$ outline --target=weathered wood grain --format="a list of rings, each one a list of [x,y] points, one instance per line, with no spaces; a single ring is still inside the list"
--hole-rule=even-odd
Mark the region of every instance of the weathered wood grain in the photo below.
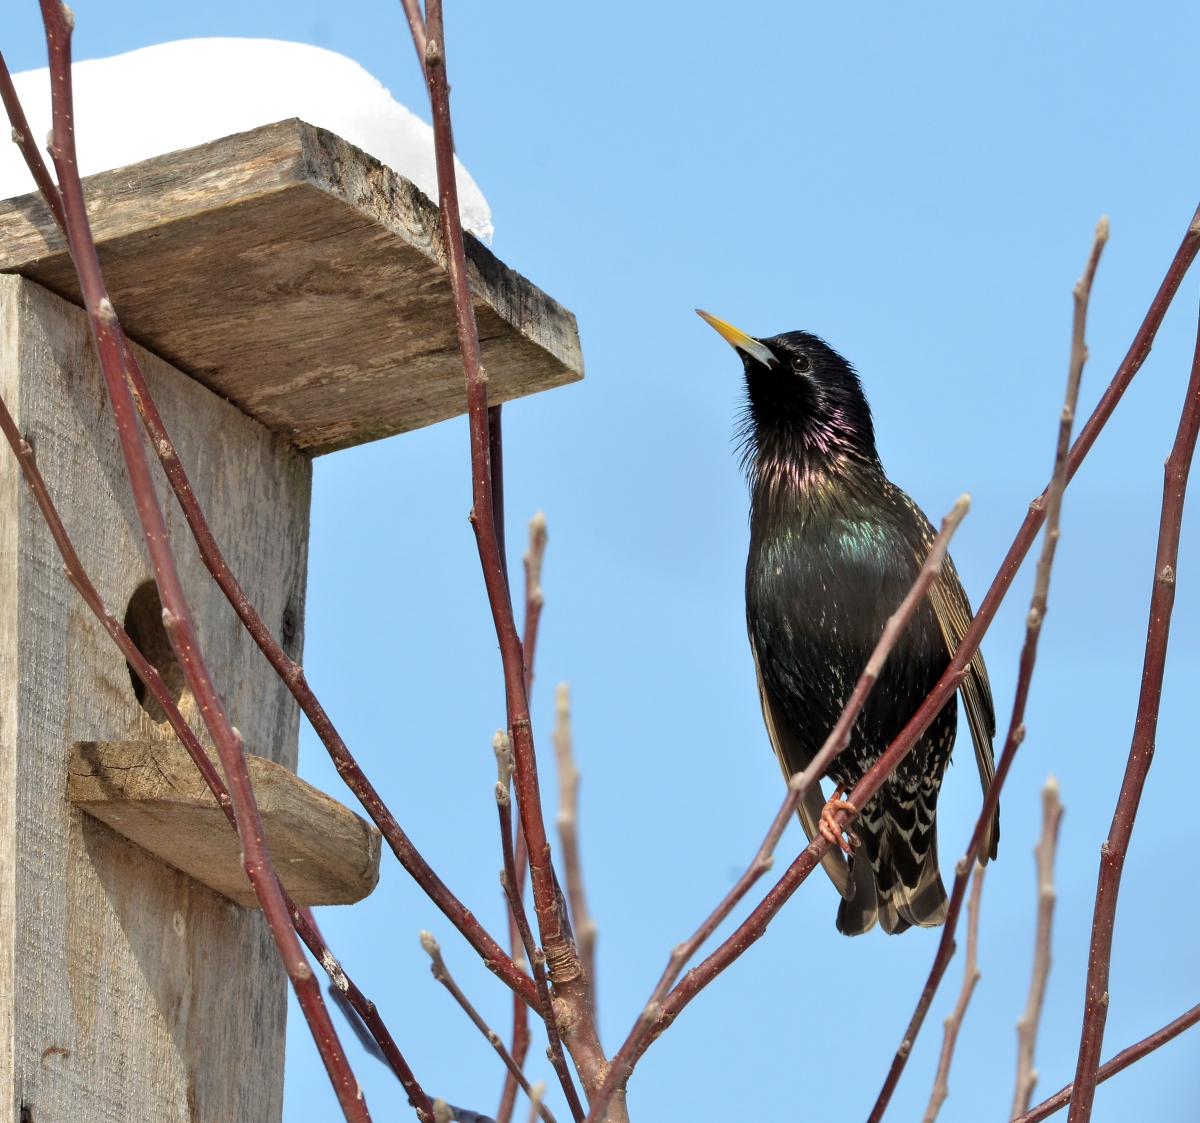
[[[465,393],[450,291],[441,257],[438,209],[415,185],[332,133],[294,119],[85,179],[90,219],[110,292],[128,334],[305,451],[316,455],[422,426],[465,412]],[[583,364],[575,316],[467,235],[468,260],[491,401],[501,402],[582,378]],[[73,267],[39,195],[0,202],[0,271],[19,272],[78,304],[80,299]]]
[[[71,806],[67,796],[69,747],[77,741],[172,741],[174,736],[139,704],[124,660],[66,581],[59,556],[6,446],[0,446],[0,1119],[17,1120],[24,1105],[38,1123],[94,1120],[169,1123],[278,1123],[281,1110],[287,983],[261,913],[241,908]],[[79,309],[24,278],[0,275],[0,390],[31,445],[84,563],[105,599],[119,615],[151,574],[85,317]],[[311,461],[290,444],[156,357],[139,353],[144,372],[223,549],[265,620],[299,658],[303,637]],[[253,753],[295,769],[298,709],[205,571],[157,463],[154,471],[196,626],[224,703]]]
[[[75,743],[68,767],[68,797],[72,803],[119,833],[246,909],[260,906],[242,866],[239,840],[186,750],[179,742],[124,741]],[[297,905],[351,904],[366,897],[378,882],[381,836],[378,830],[340,803],[310,785],[279,764],[251,755],[247,761],[273,865]]]

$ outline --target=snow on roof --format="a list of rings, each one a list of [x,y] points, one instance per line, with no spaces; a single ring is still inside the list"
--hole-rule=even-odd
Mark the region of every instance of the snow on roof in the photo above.
[[[389,91],[359,64],[340,54],[311,45],[266,39],[206,38],[170,42],[103,59],[76,62],[73,67],[76,139],[81,173],[86,176],[294,117],[334,132],[412,181],[436,202],[437,187],[432,128],[392,98]],[[45,67],[12,76],[34,135],[44,139],[51,126],[49,72]],[[461,214],[464,227],[490,244],[493,229],[489,206],[472,178],[456,159]],[[16,145],[0,145],[0,199],[21,195],[36,189]]]

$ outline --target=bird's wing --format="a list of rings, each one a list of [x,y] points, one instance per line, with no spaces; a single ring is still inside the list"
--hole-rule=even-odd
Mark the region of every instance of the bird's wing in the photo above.
[[[763,679],[752,635],[750,641],[754,658],[760,702],[767,731],[785,779],[789,781],[794,773],[803,770],[812,759],[812,754],[807,752],[789,728]],[[803,828],[810,841],[817,836],[820,817],[825,804],[819,783],[815,783],[802,795],[797,811]],[[843,898],[849,899],[855,895],[848,861],[839,849],[830,848],[822,858],[822,866]]]
[[[994,774],[993,740],[996,727],[994,708],[989,680],[982,654],[978,649],[972,658],[960,687],[974,746],[976,762],[984,795],[988,793]],[[948,555],[943,562],[941,574],[933,584],[928,595],[951,656],[955,653],[971,623],[973,614],[963,586],[951,559]],[[998,805],[990,829],[981,849],[983,860],[996,857],[999,834],[999,810]]]

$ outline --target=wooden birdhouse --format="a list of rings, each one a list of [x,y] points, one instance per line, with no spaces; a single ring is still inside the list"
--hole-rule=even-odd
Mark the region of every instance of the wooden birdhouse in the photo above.
[[[21,1123],[105,1120],[264,1123],[281,1118],[287,979],[239,862],[237,841],[160,712],[65,578],[56,548],[8,450],[0,451],[0,1112]],[[292,119],[84,180],[106,282],[163,417],[226,557],[260,614],[293,658],[302,651],[312,457],[435,422],[465,411],[465,392],[435,206],[412,184],[333,134]],[[0,202],[0,391],[29,442],[93,582],[188,713],[192,704],[169,644],[71,261],[39,196]],[[274,863],[298,904],[350,903],[370,892],[378,876],[380,838],[373,825],[296,777],[299,710],[204,568],[165,477],[158,473],[160,498],[201,642],[227,709],[245,740]],[[575,317],[468,237],[468,259],[491,398],[500,402],[580,378],[582,362]]]

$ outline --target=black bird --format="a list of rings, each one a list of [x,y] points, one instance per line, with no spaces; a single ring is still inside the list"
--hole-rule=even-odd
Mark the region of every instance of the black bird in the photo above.
[[[888,480],[878,457],[870,409],[853,366],[819,338],[799,330],[757,340],[718,318],[696,311],[736,349],[744,364],[747,394],[742,451],[751,491],[751,537],[746,576],[747,623],[766,728],[786,778],[807,767],[831,731],[885,626],[913,583],[935,537],[934,527],[910,497]],[[850,845],[824,827],[850,857],[831,847],[822,863],[841,895],[836,927],[847,936],[865,933],[878,921],[887,933],[943,923],[948,903],[938,866],[935,804],[956,737],[957,701],[953,696],[880,791],[859,811]],[[839,787],[830,805],[857,782],[903,728],[947,667],[972,618],[971,607],[950,558],[893,651],[853,728],[848,747],[832,762],[827,773]],[[994,708],[986,669],[980,653],[974,655],[961,688],[984,793],[993,777]],[[821,829],[826,801],[816,785],[801,803],[799,817],[810,839]],[[998,810],[982,852],[994,859],[999,835]]]

